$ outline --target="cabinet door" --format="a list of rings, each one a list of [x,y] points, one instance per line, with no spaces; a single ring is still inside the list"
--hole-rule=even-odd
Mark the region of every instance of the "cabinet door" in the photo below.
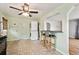
[[[51,24],[51,30],[54,31],[62,31],[62,22],[60,21],[52,21]]]
[[[55,31],[62,31],[62,22],[61,21],[53,20],[52,21],[48,20],[44,22],[44,30],[48,30]]]

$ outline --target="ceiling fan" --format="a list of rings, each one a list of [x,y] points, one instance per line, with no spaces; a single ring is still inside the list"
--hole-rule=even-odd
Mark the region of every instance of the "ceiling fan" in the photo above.
[[[25,13],[26,13],[30,16],[28,17],[32,17],[31,13],[38,14],[38,11],[34,10],[30,10],[29,8],[29,4],[25,3],[24,4],[22,7],[22,9],[17,8],[12,6],[9,6],[10,8],[15,9],[19,11],[22,11],[17,15],[21,15]]]

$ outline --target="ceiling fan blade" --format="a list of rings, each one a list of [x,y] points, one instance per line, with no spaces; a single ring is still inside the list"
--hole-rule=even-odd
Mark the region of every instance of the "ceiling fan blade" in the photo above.
[[[30,15],[29,13],[29,17],[32,17],[31,13]]]
[[[29,6],[29,4],[25,3],[24,4],[25,6]]]
[[[12,6],[9,6],[10,8],[15,9],[21,11],[22,11],[22,10]]]
[[[31,13],[38,13],[38,11],[28,11]]]
[[[22,15],[24,13],[20,13],[17,15]]]

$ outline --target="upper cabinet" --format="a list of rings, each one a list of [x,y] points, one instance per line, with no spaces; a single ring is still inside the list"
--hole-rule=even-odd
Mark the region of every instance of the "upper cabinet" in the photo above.
[[[44,30],[49,30],[49,31],[62,31],[62,21],[58,19],[60,19],[59,16],[56,17],[50,17],[50,18],[47,18],[44,20]],[[57,18],[58,17],[58,18]]]

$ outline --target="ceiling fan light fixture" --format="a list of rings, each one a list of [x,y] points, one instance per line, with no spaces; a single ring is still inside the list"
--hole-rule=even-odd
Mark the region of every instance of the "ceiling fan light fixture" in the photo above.
[[[30,10],[29,7],[29,3],[25,3],[20,7],[22,8],[18,8],[11,6],[9,6],[10,8],[15,9],[19,11],[20,11],[18,15],[20,15],[32,17],[32,14],[38,14],[38,11],[36,10]]]
[[[29,14],[28,13],[24,13],[21,15],[25,16],[29,16]]]

